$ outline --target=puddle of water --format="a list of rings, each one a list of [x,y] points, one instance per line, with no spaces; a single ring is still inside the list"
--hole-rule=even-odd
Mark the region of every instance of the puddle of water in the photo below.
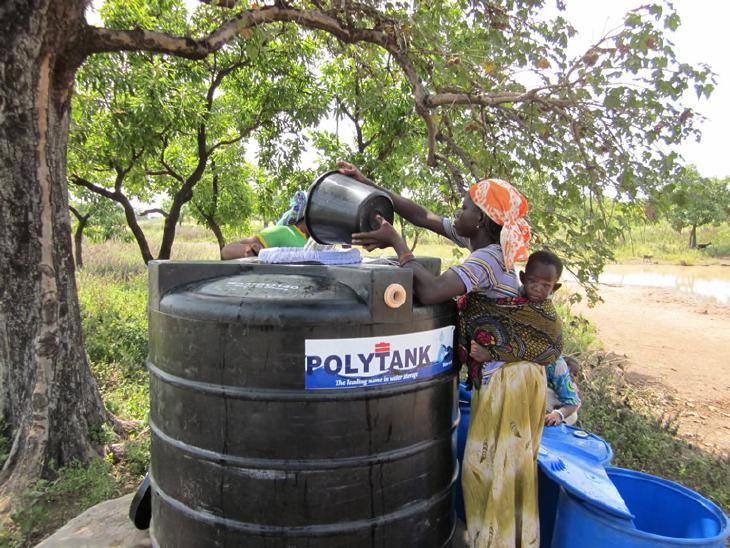
[[[667,288],[714,299],[722,304],[730,303],[730,268],[718,266],[704,267],[686,267],[671,265],[609,265],[599,278],[600,283]]]

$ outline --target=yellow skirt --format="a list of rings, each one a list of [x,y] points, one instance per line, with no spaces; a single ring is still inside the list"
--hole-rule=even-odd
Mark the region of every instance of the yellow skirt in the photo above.
[[[488,384],[472,394],[470,421],[463,462],[462,482],[469,544],[472,548],[500,547],[539,547],[539,525],[537,487],[537,455],[543,429],[546,404],[546,376],[544,367],[531,362],[506,363],[492,375]]]

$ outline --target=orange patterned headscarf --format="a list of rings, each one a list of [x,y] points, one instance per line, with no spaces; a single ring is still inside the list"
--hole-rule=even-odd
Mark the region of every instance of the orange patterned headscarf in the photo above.
[[[531,234],[529,225],[524,218],[528,211],[528,204],[524,196],[509,183],[499,179],[485,179],[471,186],[469,190],[469,195],[477,206],[497,224],[502,226],[500,241],[505,260],[505,267],[507,271],[513,269],[515,261],[527,259],[529,239]]]

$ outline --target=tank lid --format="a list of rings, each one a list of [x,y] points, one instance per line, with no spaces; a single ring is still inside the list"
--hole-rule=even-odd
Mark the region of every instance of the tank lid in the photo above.
[[[273,276],[269,274],[248,274],[227,277],[205,282],[196,289],[195,293],[206,296],[213,297],[275,301],[286,301],[295,300],[299,301],[314,300],[319,302],[326,301],[356,301],[357,297],[352,289],[332,279],[318,276],[288,275]]]

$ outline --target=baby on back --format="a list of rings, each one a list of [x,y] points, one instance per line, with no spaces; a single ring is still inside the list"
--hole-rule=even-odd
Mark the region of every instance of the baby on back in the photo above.
[[[459,346],[463,355],[468,348],[468,355],[460,358],[469,366],[469,385],[480,386],[483,376],[482,365],[493,368],[507,362],[530,361],[544,365],[554,362],[562,353],[562,326],[550,297],[561,285],[559,281],[563,266],[559,258],[551,251],[541,250],[530,255],[525,270],[519,274],[522,287],[520,297],[494,299],[478,292],[469,293],[460,304],[460,312],[469,318],[459,336]]]

